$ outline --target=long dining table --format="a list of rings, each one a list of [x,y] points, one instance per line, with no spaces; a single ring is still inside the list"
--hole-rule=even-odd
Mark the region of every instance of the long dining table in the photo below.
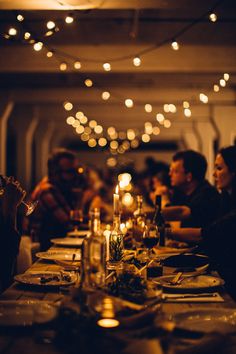
[[[215,311],[222,311],[230,309],[236,311],[236,304],[223,286],[216,290],[218,298],[215,301],[211,298],[204,300],[196,298],[171,299],[167,297],[162,301],[161,308],[157,310],[157,319],[159,315],[160,327],[153,332],[146,331],[139,328],[126,328],[117,332],[117,337],[115,330],[111,330],[112,338],[108,348],[103,348],[102,352],[116,353],[120,352],[129,354],[136,353],[148,354],[175,353],[222,353],[231,354],[236,353],[236,322],[235,325],[235,331],[226,332],[220,328],[211,330],[211,320],[208,324],[209,328],[206,332],[200,333],[189,330],[178,331],[178,328],[170,328],[167,319],[176,314],[180,313],[187,313],[193,310],[195,314],[204,310]],[[71,338],[65,337],[65,343],[61,343],[64,339],[58,340],[58,325],[60,328],[59,337],[63,331],[61,326],[55,320],[50,323],[28,326],[0,326],[0,352],[6,354],[19,354],[24,353],[37,354],[45,352],[49,354],[72,353],[86,353],[90,354],[90,350],[87,351],[79,341],[78,345],[78,351],[74,349],[75,338],[73,338],[73,349],[70,343]],[[61,288],[44,286],[40,287],[25,286],[15,281],[0,297],[0,307],[8,304],[12,302],[42,301],[52,304],[60,311],[61,305],[70,299],[71,294],[75,289],[75,285]],[[38,259],[27,272],[61,272],[62,266],[53,262],[42,259]],[[65,332],[74,333],[75,322],[71,323],[67,321],[65,325],[71,328],[65,328]],[[123,344],[119,347],[119,337]],[[91,335],[91,341],[95,340],[92,333]],[[97,346],[96,352],[101,352]],[[166,322],[166,327],[161,324]],[[111,343],[115,343],[112,349]],[[207,323],[203,322],[203,326]],[[107,331],[105,336],[107,338]],[[215,272],[214,275],[218,276]]]

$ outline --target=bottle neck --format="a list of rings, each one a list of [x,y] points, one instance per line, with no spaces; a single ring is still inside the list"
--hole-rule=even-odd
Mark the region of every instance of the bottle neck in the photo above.
[[[120,229],[120,215],[118,214],[116,215],[115,213],[113,216],[113,229]]]
[[[143,200],[142,196],[137,196],[137,208],[134,213],[134,216],[137,217],[139,215],[143,214]]]
[[[98,235],[100,232],[101,225],[100,218],[100,213],[97,211],[91,213],[90,226],[90,232],[92,236],[94,235]]]

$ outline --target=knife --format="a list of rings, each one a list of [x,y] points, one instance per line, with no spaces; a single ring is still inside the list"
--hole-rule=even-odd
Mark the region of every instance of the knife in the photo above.
[[[173,294],[169,295],[170,294],[164,294],[163,296],[165,300],[165,298],[168,299],[173,299],[196,298],[206,297],[207,298],[216,297],[219,295],[216,293],[203,293],[199,294],[175,294],[177,295]]]

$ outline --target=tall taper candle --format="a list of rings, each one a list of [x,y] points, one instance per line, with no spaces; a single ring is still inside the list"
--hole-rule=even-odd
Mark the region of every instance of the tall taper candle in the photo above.
[[[119,186],[117,185],[115,190],[115,194],[113,194],[113,213],[116,215],[118,215],[120,212],[119,208],[120,209],[119,203],[120,199],[119,192]]]

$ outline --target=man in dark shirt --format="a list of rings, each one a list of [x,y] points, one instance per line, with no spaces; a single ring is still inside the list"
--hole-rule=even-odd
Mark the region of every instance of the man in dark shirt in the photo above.
[[[192,150],[187,150],[176,153],[173,158],[170,169],[171,186],[181,192],[181,202],[173,198],[173,202],[171,206],[165,207],[163,210],[163,215],[166,221],[181,221],[181,227],[205,227],[218,217],[219,209],[219,195],[216,189],[209,182],[205,180],[205,175],[207,167],[207,163],[205,157],[201,154]]]

